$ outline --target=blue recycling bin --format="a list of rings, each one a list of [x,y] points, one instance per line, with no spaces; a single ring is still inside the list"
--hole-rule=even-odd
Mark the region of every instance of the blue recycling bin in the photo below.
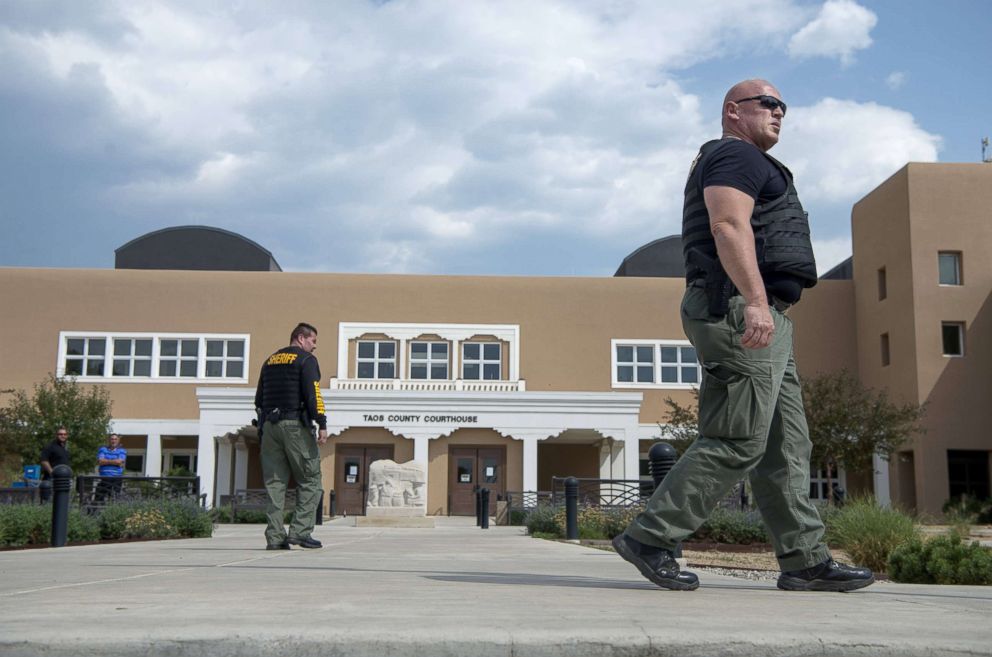
[[[23,467],[23,479],[27,481],[28,480],[32,480],[36,481],[40,480],[41,476],[41,465],[27,465]]]

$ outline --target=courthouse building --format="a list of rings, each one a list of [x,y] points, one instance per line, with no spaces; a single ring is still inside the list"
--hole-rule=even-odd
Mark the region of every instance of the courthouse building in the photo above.
[[[701,369],[680,325],[681,248],[677,237],[650,242],[627,257],[614,277],[499,277],[283,273],[269,251],[237,235],[206,227],[179,227],[145,235],[117,250],[117,267],[106,270],[0,268],[3,337],[0,347],[0,388],[29,388],[50,372],[107,387],[113,400],[113,429],[124,436],[129,471],[154,476],[182,466],[198,473],[209,504],[238,489],[263,487],[252,398],[263,358],[288,343],[290,330],[301,320],[316,325],[330,440],[320,449],[325,495],[334,490],[338,513],[362,514],[368,465],[376,459],[419,460],[428,465],[428,513],[473,515],[475,486],[485,486],[497,493],[550,490],[552,476],[647,479],[646,454],[666,417],[666,397],[691,405]],[[888,389],[895,400],[928,403],[927,430],[868,478],[835,475],[848,490],[867,490],[903,506],[938,514],[945,499],[963,492],[989,497],[992,403],[990,331],[992,166],[908,164],[853,207],[853,258],[834,269],[789,312],[796,325],[796,356],[803,375],[848,368],[868,386]],[[823,498],[832,482],[819,470],[810,487],[814,497]]]

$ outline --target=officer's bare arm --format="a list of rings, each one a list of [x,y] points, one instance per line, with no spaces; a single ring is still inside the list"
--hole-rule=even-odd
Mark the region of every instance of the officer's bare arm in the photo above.
[[[770,345],[774,324],[767,303],[766,291],[757,263],[753,232],[750,221],[754,206],[754,199],[737,189],[725,186],[709,186],[704,189],[704,199],[710,218],[710,224],[721,264],[745,300],[745,332],[742,338],[742,345],[749,348],[760,348]]]

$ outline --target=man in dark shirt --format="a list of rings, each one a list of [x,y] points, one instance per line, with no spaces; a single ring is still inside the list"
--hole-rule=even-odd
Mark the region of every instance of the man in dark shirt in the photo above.
[[[824,526],[809,496],[810,443],[792,345],[793,327],[784,310],[799,300],[802,289],[817,282],[807,220],[788,170],[766,153],[777,143],[787,108],[777,89],[765,80],[747,80],[732,87],[723,101],[723,138],[703,145],[689,172],[683,218],[683,248],[686,255],[687,287],[681,309],[684,330],[697,350],[704,371],[699,397],[699,436],[662,482],[642,512],[613,543],[617,551],[649,580],[665,588],[690,591],[698,587],[697,575],[682,570],[673,556],[679,544],[703,524],[716,506],[745,475],[749,477],[755,501],[770,532],[781,571],[777,587],[787,590],[850,591],[873,583],[872,571],[835,563],[822,539]]]
[[[42,470],[42,482],[40,486],[41,501],[47,501],[51,498],[52,489],[51,478],[54,467],[61,465],[69,465],[70,461],[68,447],[68,431],[63,425],[56,429],[56,438],[43,448],[40,457],[40,462]]]
[[[261,458],[264,479],[269,498],[267,509],[268,524],[265,533],[268,550],[289,549],[291,543],[306,548],[321,548],[321,542],[311,536],[321,489],[319,446],[325,444],[327,439],[325,410],[320,388],[320,369],[314,353],[317,343],[317,331],[312,325],[301,323],[292,332],[290,346],[281,349],[267,359],[260,373],[255,399],[262,439]],[[296,506],[287,537],[283,513],[286,489],[291,475],[297,481],[297,495]],[[319,428],[316,437],[311,432],[314,421]]]

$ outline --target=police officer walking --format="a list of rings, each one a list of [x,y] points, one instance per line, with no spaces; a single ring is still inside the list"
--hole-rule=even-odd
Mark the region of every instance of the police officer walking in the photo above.
[[[869,586],[874,580],[871,570],[835,563],[823,541],[824,526],[809,496],[811,446],[793,350],[793,323],[783,312],[817,281],[808,223],[788,169],[766,153],[777,143],[787,109],[777,89],[765,80],[747,80],[730,88],[722,107],[723,138],[704,144],[692,166],[685,190],[682,239],[688,283],[680,311],[684,329],[697,351],[704,372],[699,397],[699,436],[654,492],[645,509],[613,543],[619,555],[636,566],[647,579],[666,589],[692,590],[698,587],[697,575],[681,570],[672,552],[703,523],[736,483],[748,475],[756,503],[772,538],[781,573],[777,586],[784,590],[847,591]]]
[[[317,330],[309,324],[300,323],[292,332],[289,346],[279,350],[267,359],[260,373],[255,399],[256,410],[259,414],[262,471],[268,495],[266,541],[269,550],[290,549],[290,544],[308,548],[321,548],[321,542],[311,536],[321,492],[319,445],[325,444],[327,439],[325,408],[320,389],[320,373],[318,361],[313,354],[317,344]],[[284,524],[285,495],[290,475],[297,481],[296,505],[287,536]],[[319,426],[317,434],[313,435],[313,422]]]

